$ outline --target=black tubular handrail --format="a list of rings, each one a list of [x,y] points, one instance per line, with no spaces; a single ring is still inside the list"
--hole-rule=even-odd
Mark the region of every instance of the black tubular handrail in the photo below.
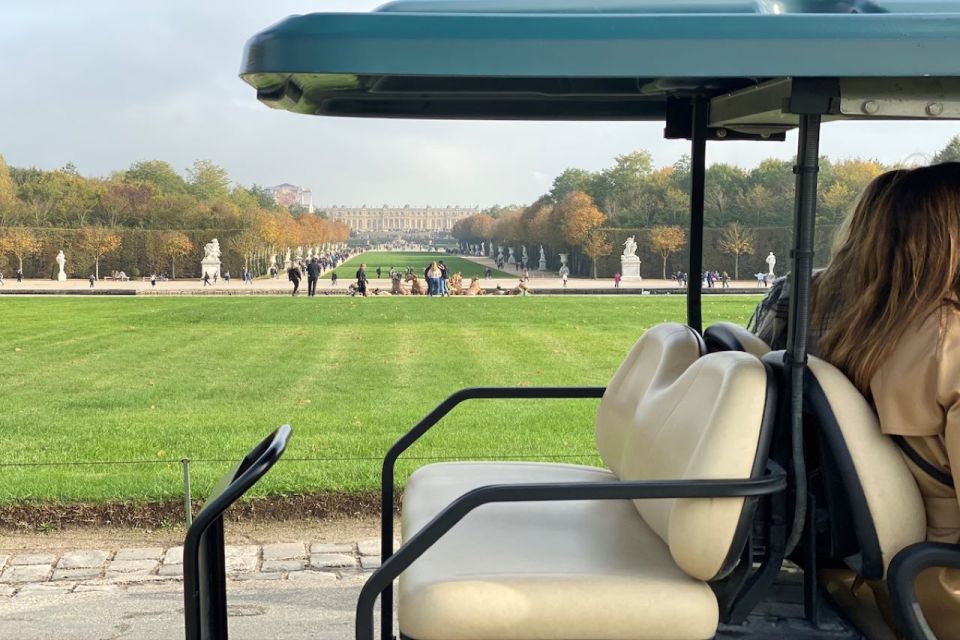
[[[923,542],[910,545],[896,554],[888,568],[888,585],[894,617],[906,640],[936,640],[936,636],[926,620],[917,598],[915,583],[917,576],[926,569],[934,567],[945,567],[960,569],[960,544]]]
[[[469,513],[484,504],[492,503],[591,500],[611,500],[754,497],[767,495],[783,491],[787,485],[785,472],[776,469],[759,478],[743,479],[637,481],[624,481],[585,483],[542,483],[490,485],[473,489],[456,499],[406,542],[373,573],[362,588],[357,605],[356,640],[374,640],[374,610],[377,597],[388,591],[397,577],[438,540]]]
[[[221,477],[212,490],[207,502],[194,519],[185,537],[183,555],[184,593],[184,619],[186,640],[227,640],[226,584],[223,531],[223,513],[228,508],[266,474],[284,452],[291,434],[291,427],[285,423],[263,440],[241,460],[239,464]]]
[[[462,389],[449,396],[392,445],[383,460],[381,478],[381,560],[386,561],[393,553],[393,516],[395,464],[398,457],[458,405],[465,401],[473,399],[585,399],[602,397],[606,387],[472,387]],[[381,599],[382,610],[381,629],[382,640],[392,640],[392,590],[386,590]]]

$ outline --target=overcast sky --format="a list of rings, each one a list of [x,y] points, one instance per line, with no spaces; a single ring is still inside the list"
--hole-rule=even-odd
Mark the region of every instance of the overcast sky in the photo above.
[[[198,158],[206,158],[226,167],[236,183],[269,185],[286,182],[312,187],[316,205],[449,204],[482,205],[529,202],[549,189],[553,177],[570,165],[596,170],[609,165],[615,155],[641,148],[649,149],[658,165],[670,164],[686,151],[686,143],[661,139],[662,124],[592,123],[428,122],[307,117],[269,109],[256,101],[254,91],[237,78],[243,44],[252,34],[290,14],[325,11],[366,11],[380,3],[361,0],[0,0],[0,74],[4,87],[0,101],[0,151],[11,165],[53,169],[73,161],[84,175],[105,175],[143,159],[164,159],[181,171]],[[895,126],[845,123],[826,126],[823,149],[830,157],[870,156],[892,164],[917,153],[929,156],[960,130],[959,123],[916,123]],[[790,157],[796,140],[785,143],[730,143],[710,145],[710,162],[732,162],[749,168],[767,156]]]

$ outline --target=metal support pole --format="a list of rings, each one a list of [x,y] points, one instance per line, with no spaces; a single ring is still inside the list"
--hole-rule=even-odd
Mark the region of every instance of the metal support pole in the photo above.
[[[190,481],[190,458],[183,458],[181,461],[184,485],[184,498],[185,518],[187,527],[191,526],[193,521],[192,510],[192,499]]]
[[[794,247],[792,253],[792,267],[787,346],[785,361],[790,391],[791,446],[796,495],[793,525],[787,544],[787,556],[800,541],[806,519],[807,501],[807,484],[804,455],[802,409],[804,372],[806,367],[810,304],[810,284],[812,272],[819,163],[819,136],[822,117],[818,114],[802,114],[800,118],[797,164],[794,169],[796,176]]]
[[[702,283],[705,183],[706,143],[709,103],[707,99],[699,97],[693,100],[693,121],[691,141],[690,233],[689,248],[687,306],[687,324],[698,333],[702,333],[702,312],[701,303]]]

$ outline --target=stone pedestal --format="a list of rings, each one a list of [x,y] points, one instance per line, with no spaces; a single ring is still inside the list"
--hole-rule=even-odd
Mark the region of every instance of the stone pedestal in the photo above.
[[[621,276],[623,280],[638,280],[642,279],[640,272],[640,267],[641,261],[638,256],[634,255],[629,256],[621,256]]]
[[[220,269],[222,263],[218,260],[214,260],[204,259],[201,263],[201,279],[204,274],[209,274],[211,279],[215,277],[219,279],[221,275]]]
[[[65,272],[64,272],[62,267],[61,267],[57,276],[58,281],[63,282],[67,280],[67,277]]]

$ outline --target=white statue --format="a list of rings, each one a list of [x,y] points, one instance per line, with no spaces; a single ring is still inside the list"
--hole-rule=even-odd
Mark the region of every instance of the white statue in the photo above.
[[[522,248],[522,260],[526,263],[528,259],[528,255],[527,250],[525,245],[523,245]]]
[[[635,241],[635,236],[631,235],[626,240],[624,243],[624,247],[623,256],[635,256],[637,249],[637,244]]]
[[[541,243],[539,253],[539,258],[538,271],[546,271],[546,260],[544,250]]]
[[[485,257],[486,253],[486,247],[485,242],[482,241],[480,245],[480,255]]]
[[[216,278],[220,277],[221,259],[220,261],[221,253],[220,246],[218,241],[215,237],[211,242],[207,243],[204,247],[204,257],[201,263],[201,273],[208,274],[212,277]]]
[[[57,277],[57,281],[66,281],[67,277],[65,271],[65,262],[66,262],[64,254],[61,249],[56,256],[56,261],[59,267],[59,271]]]
[[[768,266],[768,275],[774,276],[774,268],[777,261],[775,256],[772,250],[767,257],[765,261]]]
[[[215,237],[211,242],[206,244],[204,247],[205,254],[204,261],[219,261],[221,256],[220,246],[218,241]]]
[[[508,255],[507,263],[512,265],[516,264],[516,260],[514,254],[514,250],[512,247],[508,247],[508,251],[509,257]]]

